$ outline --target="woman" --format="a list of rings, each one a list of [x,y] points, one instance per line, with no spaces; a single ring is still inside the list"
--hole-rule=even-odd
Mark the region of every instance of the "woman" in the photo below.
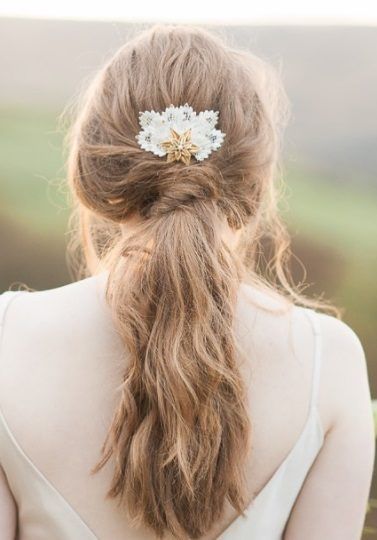
[[[358,337],[330,305],[303,297],[292,285],[286,267],[289,239],[276,211],[276,178],[281,136],[288,110],[286,96],[272,67],[250,53],[230,47],[224,40],[202,28],[157,24],[126,43],[96,75],[81,99],[68,139],[68,176],[77,211],[87,269],[75,283],[45,291],[8,291],[1,296],[2,332],[0,391],[1,538],[27,540],[150,540],[156,538],[332,540],[360,539],[371,480],[374,444],[370,399],[364,353]]]

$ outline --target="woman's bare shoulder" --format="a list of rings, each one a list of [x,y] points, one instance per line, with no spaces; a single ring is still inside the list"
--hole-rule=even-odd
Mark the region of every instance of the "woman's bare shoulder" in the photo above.
[[[13,299],[6,313],[4,329],[8,336],[23,335],[23,342],[39,340],[42,335],[46,335],[58,337],[73,329],[90,329],[99,325],[109,319],[109,311],[104,299],[105,283],[102,275],[96,275],[54,288],[41,290],[24,290]]]
[[[361,339],[359,335],[352,326],[344,321],[326,313],[316,312],[318,317],[322,336],[323,348],[322,353],[324,358],[323,369],[330,368],[335,376],[341,373],[344,384],[346,383],[345,377],[355,381],[354,377],[361,378],[366,376],[367,365],[365,351]]]
[[[365,353],[359,336],[349,324],[333,316],[317,312],[321,333],[321,378],[319,402],[322,419],[329,415],[323,446],[309,473],[292,510],[285,534],[286,539],[305,538],[309,540],[316,538],[349,539],[360,538],[365,516],[365,510],[372,478],[375,448],[373,419]],[[317,525],[313,529],[313,521]]]
[[[340,351],[347,352],[351,352],[351,355],[359,359],[365,360],[364,352],[360,337],[352,326],[343,320],[323,312],[316,312],[320,319],[321,329],[328,346],[336,349],[339,353]]]
[[[368,376],[368,369],[365,351],[360,336],[351,325],[340,319],[324,313],[318,313],[322,339],[321,360],[321,381],[323,401],[331,415],[328,424],[330,429],[347,422],[352,423],[357,416],[360,429],[364,425],[365,429],[369,430],[372,416],[371,407],[371,397]]]
[[[369,391],[368,383],[366,357],[360,336],[350,324],[332,315],[309,308],[304,308],[317,318],[320,333],[321,343],[321,386],[323,386],[323,395],[328,394],[334,402],[333,407],[334,413],[339,407],[344,411],[344,402],[358,390],[362,394]],[[276,335],[277,346],[281,346],[280,337],[286,333],[288,321],[295,321],[295,329],[296,341],[303,353],[306,348],[312,349],[313,344],[312,333],[303,309],[276,291],[261,287],[248,283],[243,283],[240,290],[242,300],[240,304],[239,311],[244,319],[249,317],[258,322],[261,328],[269,328],[268,336],[270,340]],[[335,400],[339,403],[336,408]]]

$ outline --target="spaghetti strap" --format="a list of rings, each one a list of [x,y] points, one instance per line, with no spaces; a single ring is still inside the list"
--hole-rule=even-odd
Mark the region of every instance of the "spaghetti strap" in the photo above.
[[[2,331],[4,324],[6,312],[12,300],[13,299],[20,294],[24,292],[25,291],[6,291],[1,294],[0,295],[0,344],[1,346]]]
[[[314,341],[314,352],[312,374],[312,386],[310,404],[311,409],[317,406],[319,390],[320,378],[322,354],[322,336],[320,323],[319,318],[319,313],[311,309],[307,308],[303,308],[309,319],[311,323],[313,329]]]

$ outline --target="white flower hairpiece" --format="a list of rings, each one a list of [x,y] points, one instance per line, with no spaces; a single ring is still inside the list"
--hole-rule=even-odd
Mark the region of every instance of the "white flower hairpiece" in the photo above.
[[[219,111],[207,110],[197,113],[187,104],[177,107],[171,105],[162,112],[146,111],[139,113],[139,122],[142,128],[136,137],[139,144],[144,150],[150,151],[159,156],[167,156],[167,162],[182,160],[186,165],[190,164],[191,154],[199,161],[208,157],[212,151],[218,149],[224,140],[225,134],[214,128],[218,120]]]

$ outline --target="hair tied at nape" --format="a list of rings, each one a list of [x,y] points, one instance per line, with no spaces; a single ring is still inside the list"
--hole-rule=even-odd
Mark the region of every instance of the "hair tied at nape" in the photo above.
[[[138,254],[142,253],[143,254],[147,255],[151,255],[151,249],[138,245],[127,245],[122,249],[121,254],[121,256],[126,257],[131,254],[137,253]]]

